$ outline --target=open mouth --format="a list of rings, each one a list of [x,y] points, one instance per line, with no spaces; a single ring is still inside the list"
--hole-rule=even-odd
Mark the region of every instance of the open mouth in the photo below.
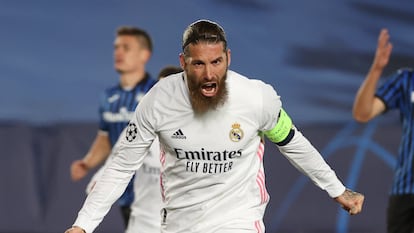
[[[201,91],[203,95],[207,97],[211,97],[216,95],[218,89],[217,87],[217,83],[213,82],[211,83],[206,83],[201,86]]]

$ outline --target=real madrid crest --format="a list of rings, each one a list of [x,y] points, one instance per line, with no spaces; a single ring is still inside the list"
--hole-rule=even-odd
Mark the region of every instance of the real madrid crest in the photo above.
[[[230,139],[234,142],[238,142],[243,138],[244,134],[243,130],[240,128],[240,124],[239,123],[236,123],[232,124],[232,129],[230,131],[229,135]]]

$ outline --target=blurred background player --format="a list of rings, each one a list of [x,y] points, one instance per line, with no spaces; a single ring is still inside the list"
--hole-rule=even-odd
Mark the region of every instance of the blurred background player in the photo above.
[[[396,71],[377,88],[377,84],[383,73],[385,67],[388,65],[393,46],[390,41],[390,36],[387,29],[382,29],[379,35],[376,53],[370,69],[359,89],[354,100],[353,111],[353,117],[360,122],[367,122],[381,114],[393,109],[397,109],[400,113],[400,118],[402,122],[403,133],[399,149],[399,153],[392,186],[389,199],[387,214],[387,233],[414,233],[414,146],[413,148],[414,136],[413,132],[414,126],[414,111],[413,107],[414,97],[414,73],[412,69],[400,69]]]
[[[146,93],[156,82],[146,70],[146,65],[152,54],[152,41],[148,33],[144,30],[136,27],[126,26],[122,26],[117,29],[114,45],[114,68],[119,74],[119,83],[105,91],[99,107],[100,118],[99,125],[99,130],[94,141],[86,155],[80,160],[74,161],[71,166],[71,174],[72,180],[76,181],[81,179],[87,175],[90,170],[96,167],[107,159],[119,136],[128,123],[137,105],[141,99]],[[134,198],[132,179],[125,191],[118,201],[126,228],[131,210],[130,206]]]

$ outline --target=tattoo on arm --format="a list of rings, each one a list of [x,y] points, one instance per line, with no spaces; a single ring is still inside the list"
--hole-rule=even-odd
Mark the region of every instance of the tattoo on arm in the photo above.
[[[360,195],[360,194],[356,192],[349,189],[346,189],[343,195],[343,196],[345,199],[346,200],[351,200],[356,199],[354,198]]]

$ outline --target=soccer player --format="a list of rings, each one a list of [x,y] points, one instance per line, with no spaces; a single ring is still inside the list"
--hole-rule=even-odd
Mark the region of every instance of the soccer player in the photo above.
[[[161,187],[163,202],[161,214],[161,233],[190,232],[208,233],[213,232],[219,233],[264,232],[263,216],[268,200],[264,177],[262,133],[267,136],[292,163],[352,215],[357,214],[361,211],[364,198],[362,194],[346,189],[334,172],[319,153],[294,125],[288,114],[283,110],[281,98],[271,86],[261,81],[248,78],[234,71],[228,69],[231,61],[231,55],[223,28],[216,23],[208,20],[198,20],[188,26],[184,32],[180,62],[183,72],[161,80],[151,89],[138,106],[125,132],[121,137],[113,159],[83,205],[74,224],[66,233],[92,232],[102,220],[112,204],[122,192],[136,169],[140,167],[153,140],[158,137],[161,145]]]
[[[80,160],[74,161],[71,166],[71,176],[74,181],[79,180],[86,176],[89,171],[99,165],[107,159],[121,132],[127,125],[132,116],[137,105],[141,99],[156,82],[146,70],[146,65],[150,58],[152,53],[152,41],[148,33],[142,29],[136,27],[122,26],[117,29],[114,45],[114,68],[120,74],[119,83],[105,91],[99,107],[100,118],[99,125],[99,130],[94,141],[86,155]],[[125,224],[127,227],[129,216],[131,211],[130,206],[134,199],[133,182],[131,181],[123,194],[118,201]]]
[[[389,33],[387,29],[382,29],[378,38],[378,43],[375,56],[370,69],[359,89],[354,100],[353,113],[354,118],[360,122],[367,122],[379,115],[393,109],[399,110],[403,128],[403,134],[399,149],[398,163],[396,167],[388,204],[387,219],[387,233],[410,233],[414,232],[414,173],[413,162],[414,158],[413,113],[414,74],[412,69],[399,69],[387,79],[377,88],[378,82],[383,73],[384,68],[388,65],[392,50],[392,46]]]

